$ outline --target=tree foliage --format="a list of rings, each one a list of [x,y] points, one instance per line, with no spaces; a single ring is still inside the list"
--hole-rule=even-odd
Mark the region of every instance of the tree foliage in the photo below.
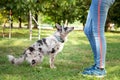
[[[113,22],[118,25],[119,28],[120,24],[120,9],[119,11],[120,7],[120,0],[116,0],[112,7],[110,8],[109,15],[108,15],[111,21],[112,22]]]
[[[79,20],[84,23],[85,22],[84,18],[85,20],[87,12],[88,9],[86,5],[86,3],[91,2],[88,0],[85,1],[81,0],[11,0],[7,1],[9,0],[4,0],[3,2],[2,0],[0,4],[3,6],[4,6],[4,10],[9,12],[10,8],[12,11],[13,15],[15,18],[19,18],[19,16],[22,18],[28,19],[25,17],[28,15],[28,11],[31,10],[33,14],[38,13],[36,12],[41,12],[45,15],[49,16],[53,22],[56,22],[61,23],[61,21],[65,22],[66,20],[70,23],[73,23],[76,19]]]
[[[14,19],[19,19],[20,17],[22,21],[27,21],[28,19],[29,11],[31,11],[33,15],[37,15],[38,13],[42,13],[43,15],[41,16],[46,16],[50,17],[45,19],[51,20],[50,21],[55,23],[58,22],[56,23],[61,23],[62,20],[65,24],[66,19],[68,22],[68,23],[72,23],[77,20],[79,20],[82,24],[83,22],[83,26],[85,24],[86,18],[89,8],[91,1],[92,0],[1,0],[0,3],[0,12],[3,16],[8,17],[9,13],[9,10],[12,10],[12,14]],[[116,24],[120,25],[120,14],[119,16],[120,12],[119,10],[120,8],[120,0],[116,0],[115,4],[111,7],[109,12],[108,17],[110,20],[111,21],[115,23]]]
[[[85,21],[87,14],[88,7],[90,3],[90,1],[88,0],[70,0],[72,1],[68,0],[63,0],[65,1],[61,0],[52,0],[52,2],[50,2],[44,6],[45,11],[44,9],[43,13],[51,17],[52,20],[58,23],[61,23],[61,21],[65,22],[67,19],[69,23],[72,23],[76,20],[80,20],[80,22],[85,23]]]

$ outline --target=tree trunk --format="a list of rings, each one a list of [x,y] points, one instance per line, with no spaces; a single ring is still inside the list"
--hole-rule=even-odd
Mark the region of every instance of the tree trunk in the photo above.
[[[12,29],[13,27],[13,20],[11,20],[11,25],[10,23]]]
[[[30,10],[29,12],[29,21],[28,22],[29,26],[28,24],[30,31],[30,40],[32,40],[32,15]]]
[[[20,16],[19,15],[18,21],[19,19],[19,28],[22,28],[22,20]]]
[[[35,17],[35,19],[38,23],[38,14],[36,12]],[[37,25],[36,21],[35,23],[34,21],[34,27],[32,28],[37,29],[38,28]]]
[[[28,14],[28,22],[27,27],[29,30],[30,22],[30,14]]]
[[[109,18],[110,17],[107,17],[105,27],[105,32],[107,32],[109,27],[110,27],[110,22],[111,22]]]
[[[28,20],[28,24],[27,28],[30,29],[28,28],[32,28],[32,16],[31,11],[29,11]]]
[[[10,8],[10,13],[9,17],[10,23],[10,27],[13,28],[13,23],[12,14],[12,10]]]

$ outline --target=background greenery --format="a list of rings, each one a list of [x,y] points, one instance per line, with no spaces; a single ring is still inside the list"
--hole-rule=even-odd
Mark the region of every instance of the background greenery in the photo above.
[[[74,26],[83,26],[85,23],[91,0],[0,0],[0,80],[119,80],[120,78],[120,57],[119,59],[120,53],[120,45],[120,33],[118,32],[107,32],[105,33],[107,40],[107,48],[106,65],[107,75],[105,78],[101,79],[96,78],[84,77],[80,74],[83,70],[84,68],[89,66],[93,64],[93,55],[88,41],[83,32],[84,31],[73,31],[70,35],[68,41],[65,45],[64,49],[61,53],[57,55],[55,62],[57,69],[50,69],[49,66],[49,60],[47,56],[45,58],[42,64],[34,67],[29,66],[28,63],[24,62],[23,64],[19,66],[15,66],[9,63],[7,58],[6,55],[11,54],[17,56],[21,55],[26,48],[37,40],[38,39],[33,39],[31,42],[29,39],[29,29],[23,28],[25,26],[30,27],[30,13],[29,15],[30,11],[32,14],[39,23],[40,24],[48,24],[53,25],[56,23],[60,23],[60,25],[63,20],[63,23],[68,22],[68,24],[73,23]],[[120,0],[116,0],[116,2],[111,7],[108,14],[106,26],[105,30],[109,27],[108,23],[114,23],[116,28],[120,26]],[[53,30],[41,30],[41,37],[45,37],[50,35],[54,32],[54,28]],[[10,26],[11,25],[13,27],[12,32],[12,38],[8,39],[9,28],[5,28]],[[2,38],[2,27],[5,27],[4,29],[5,33],[5,38]],[[34,28],[33,31],[33,35],[36,35],[38,30]],[[36,25],[33,21],[34,27],[35,28],[36,28]],[[11,17],[10,19],[10,11],[12,12]],[[11,19],[12,23],[8,24]]]
[[[22,24],[20,23],[28,23],[28,25],[30,20],[29,13],[31,11],[33,16],[35,17],[37,21],[40,21],[40,23],[50,23],[48,24],[60,23],[60,25],[62,20],[64,24],[66,20],[68,24],[70,23],[74,23],[76,20],[83,24],[84,26],[86,19],[86,18],[89,8],[91,1],[92,0],[1,0],[0,3],[0,23],[3,24],[5,23],[5,21],[10,19],[10,9],[12,13],[12,17],[11,19],[13,22],[14,25],[14,22],[18,22],[19,24],[19,28],[24,27],[20,25]],[[107,31],[108,26],[109,28],[109,23],[114,23],[118,28],[120,25],[120,7],[120,0],[116,0],[114,4],[115,5],[112,5],[109,11],[107,21],[105,30]],[[28,28],[30,26],[29,24]],[[34,27],[36,27],[35,25]]]
[[[27,47],[32,44],[37,40],[35,39],[31,41],[29,39],[28,29],[14,29],[12,30],[13,32],[12,39],[4,38],[0,37],[0,80],[119,80],[120,78],[120,57],[119,59],[120,53],[120,34],[118,33],[113,32],[109,32],[105,33],[107,40],[107,48],[106,65],[107,75],[106,77],[101,79],[92,77],[84,77],[80,74],[83,70],[85,68],[93,64],[93,55],[88,41],[86,37],[83,32],[84,31],[74,31],[70,34],[63,50],[63,51],[56,56],[55,64],[57,68],[58,69],[50,69],[49,66],[49,61],[48,56],[46,56],[42,64],[34,67],[29,66],[29,64],[25,62],[19,66],[15,66],[9,63],[7,57],[5,57],[9,54],[11,54],[17,57],[20,56]],[[55,32],[53,31],[55,30],[42,30],[41,33],[41,37],[45,37],[50,35]],[[36,31],[35,29],[34,31]]]

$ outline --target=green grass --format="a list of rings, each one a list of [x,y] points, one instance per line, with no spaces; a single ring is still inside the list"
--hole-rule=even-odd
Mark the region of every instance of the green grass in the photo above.
[[[29,66],[29,64],[25,62],[19,66],[15,66],[9,63],[7,58],[6,55],[11,54],[17,56],[18,56],[23,53],[24,50],[30,45],[36,41],[36,39],[35,39],[31,41],[29,39],[29,30],[25,29],[13,29],[12,32],[12,39],[4,38],[2,38],[1,31],[3,30],[0,30],[0,80],[120,80],[120,38],[120,33],[109,33],[111,32],[106,33],[107,43],[107,49],[106,64],[107,76],[103,79],[88,77],[84,77],[80,74],[83,70],[85,68],[93,64],[93,57],[91,49],[88,41],[86,37],[82,31],[76,31],[72,32],[69,36],[68,42],[66,42],[65,46],[62,52],[56,56],[55,64],[57,68],[58,69],[50,69],[49,66],[49,60],[47,56],[45,58],[42,64],[35,67],[33,67]],[[41,33],[41,37],[45,37],[48,36],[54,32],[55,31],[46,30],[42,30]],[[34,30],[35,32],[37,31],[35,30]],[[6,36],[8,36],[7,33]],[[42,65],[42,69],[41,67]]]

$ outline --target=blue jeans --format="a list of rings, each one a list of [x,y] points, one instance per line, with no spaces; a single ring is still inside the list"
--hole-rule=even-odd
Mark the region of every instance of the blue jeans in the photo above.
[[[94,54],[94,61],[97,67],[101,68],[105,68],[105,64],[106,52],[106,41],[104,33],[104,29],[107,15],[109,8],[113,3],[115,0],[92,0],[92,1],[89,12],[87,18],[86,25],[85,23],[84,31],[90,43],[92,50]]]

